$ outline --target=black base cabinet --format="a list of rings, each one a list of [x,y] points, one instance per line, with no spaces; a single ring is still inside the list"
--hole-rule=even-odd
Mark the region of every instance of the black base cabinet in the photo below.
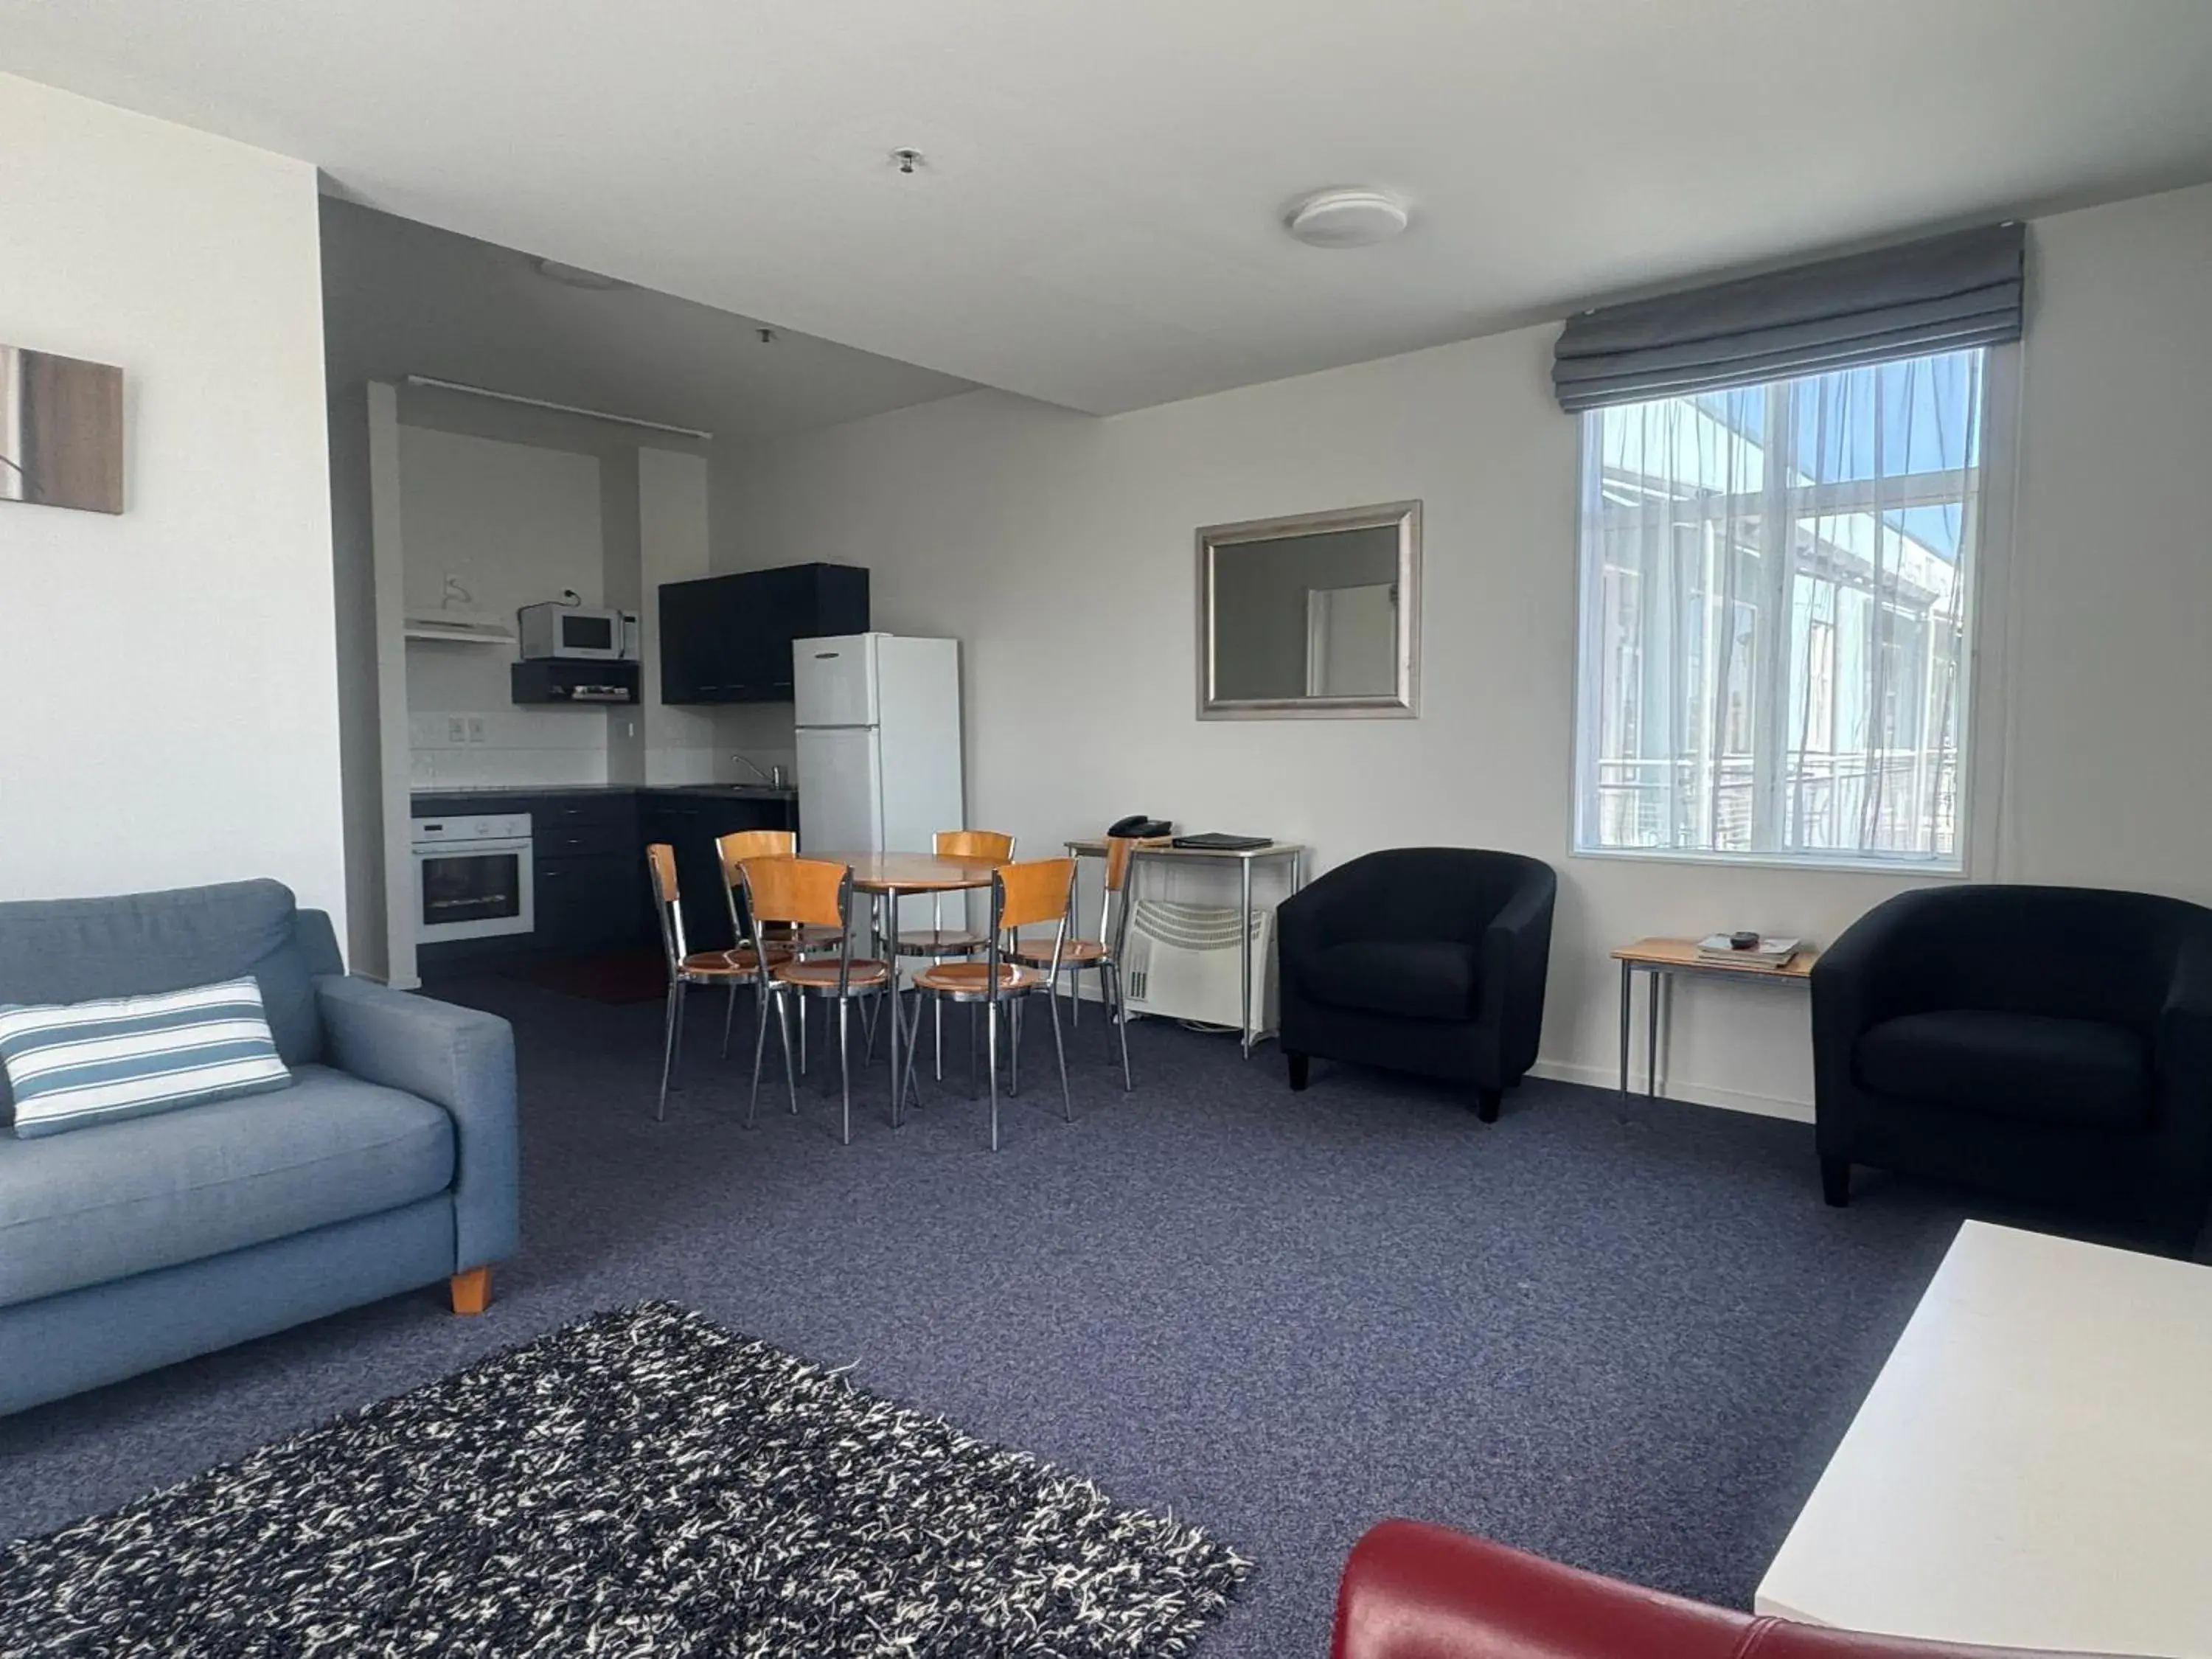
[[[659,945],[659,921],[644,851],[649,842],[666,842],[676,849],[688,945],[694,950],[727,949],[733,942],[714,842],[719,836],[745,829],[796,829],[796,803],[785,799],[707,795],[692,790],[613,789],[538,794],[501,791],[495,807],[478,795],[417,796],[412,807],[416,817],[492,811],[529,813],[532,821],[534,926],[532,933],[418,945],[418,970],[428,975],[461,971],[505,958],[558,953],[576,954]]]
[[[796,829],[794,804],[774,799],[724,799],[673,791],[646,791],[641,796],[641,835],[638,856],[642,867],[643,847],[647,842],[665,842],[675,849],[687,945],[693,951],[728,949],[735,943],[715,842],[721,836],[750,829]],[[648,894],[647,925],[657,930]]]

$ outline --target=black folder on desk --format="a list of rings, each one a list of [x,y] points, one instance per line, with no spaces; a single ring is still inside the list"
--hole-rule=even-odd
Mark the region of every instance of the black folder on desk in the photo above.
[[[1236,852],[1252,850],[1273,845],[1272,837],[1233,835],[1217,831],[1173,837],[1170,845],[1176,848],[1197,851]]]

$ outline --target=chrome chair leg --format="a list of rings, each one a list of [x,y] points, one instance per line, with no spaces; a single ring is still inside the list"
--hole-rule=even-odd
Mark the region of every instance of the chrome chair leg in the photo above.
[[[1133,1090],[1127,1046],[1128,1018],[1122,971],[1118,963],[1109,963],[1102,970],[1102,995],[1109,990],[1108,981],[1109,978],[1112,1000],[1109,1005],[1114,1026],[1119,1034],[1120,1057],[1124,1078],[1125,1093]]]
[[[1063,1091],[1064,1117],[1068,1123],[1073,1123],[1072,1093],[1070,1090],[1065,1049],[1058,1009],[1058,998],[1048,989],[1054,1046]]]
[[[995,1153],[1000,1148],[1000,1133],[998,1085],[998,1002],[994,994],[985,1001],[989,1052],[988,1080],[990,1103],[990,1149]]]
[[[1009,1049],[1009,1097],[1018,1097],[1019,1089],[1019,1055],[1022,1030],[1022,1010],[1024,1000],[1018,999],[1008,1003]]]
[[[732,978],[729,984],[726,1019],[720,1053],[721,1060],[727,1060],[739,983],[738,980]]]
[[[1102,957],[1096,964],[1109,1066],[1115,1058],[1115,1039],[1118,1022],[1115,1018],[1115,1006],[1109,979],[1109,962]]]
[[[915,1047],[919,1037],[921,1024],[921,998],[930,995],[933,1002],[939,1000],[917,986],[915,994],[917,999],[912,1030],[914,1040],[906,1045],[903,1054],[904,1068],[903,1077],[895,1080],[898,1090],[895,1107],[895,1121],[903,1106],[908,1092],[915,1088],[914,1076],[916,1062]]]
[[[842,1104],[842,1143],[849,1146],[851,1140],[851,1098],[848,1030],[849,999],[842,997],[837,1000],[837,1035]]]
[[[669,988],[664,1024],[664,1060],[659,1098],[655,1116],[656,1121],[665,1121],[665,1105],[676,1051],[678,1015],[684,988],[682,980],[672,979]]]
[[[791,1028],[785,993],[780,988],[775,993],[776,1018],[781,1040],[792,1115],[799,1115],[799,1109],[796,1089],[797,1074],[793,1069]],[[800,1014],[803,1030],[805,1008],[803,1000],[800,1006]]]
[[[759,1088],[766,1048],[765,1042],[769,1006],[775,994],[764,980],[755,986],[756,1008],[756,1050],[752,1070],[751,1088],[745,1127],[751,1129],[756,1124]]]

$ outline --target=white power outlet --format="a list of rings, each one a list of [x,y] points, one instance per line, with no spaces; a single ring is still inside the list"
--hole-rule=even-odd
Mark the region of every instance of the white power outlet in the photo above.
[[[472,714],[466,717],[466,741],[471,744],[482,744],[486,741],[487,732],[486,717],[481,714]]]
[[[465,744],[468,740],[467,722],[464,716],[452,715],[447,718],[447,740],[452,744]]]

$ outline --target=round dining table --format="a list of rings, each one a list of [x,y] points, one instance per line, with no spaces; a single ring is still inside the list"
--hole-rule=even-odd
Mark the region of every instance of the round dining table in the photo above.
[[[885,944],[884,957],[892,974],[890,1055],[893,1082],[893,1123],[900,1122],[905,1103],[900,1060],[903,1024],[900,1016],[896,939],[898,925],[897,902],[902,897],[990,888],[997,866],[990,861],[907,852],[847,853],[808,853],[804,856],[846,866],[851,870],[854,890],[872,896],[872,931]]]

